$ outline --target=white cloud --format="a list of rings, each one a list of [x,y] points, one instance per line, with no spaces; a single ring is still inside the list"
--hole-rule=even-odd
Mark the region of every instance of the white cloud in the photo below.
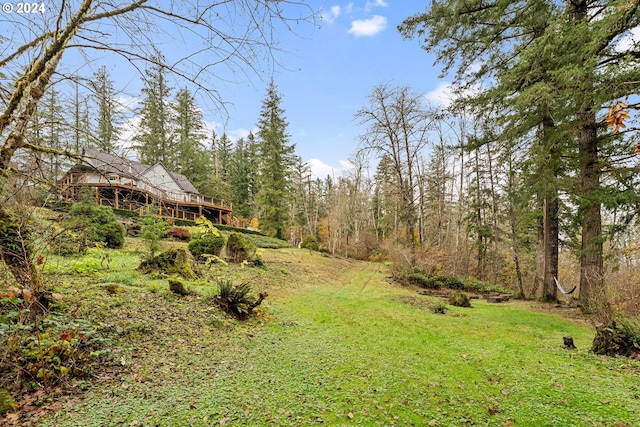
[[[209,145],[210,143],[212,132],[215,132],[217,136],[218,135],[220,131],[219,130],[222,126],[222,124],[215,121],[205,120],[204,121],[204,125],[206,134],[206,138],[205,145]]]
[[[228,130],[226,133],[229,138],[235,143],[238,139],[243,138],[247,138],[250,133],[253,133],[254,136],[257,135],[258,130],[255,128],[251,130],[246,129],[242,128],[237,128],[239,129]]]
[[[326,164],[320,160],[315,158],[309,160],[306,162],[309,166],[311,171],[312,177],[315,178],[325,179],[328,175],[333,177],[341,175],[341,169]],[[342,164],[342,160],[340,163]]]
[[[451,83],[447,82],[441,82],[436,88],[429,92],[424,95],[424,98],[431,103],[443,107],[448,107],[451,103],[453,99],[453,95],[452,90]]]
[[[117,113],[122,114],[131,111],[135,110],[141,102],[141,98],[136,96],[119,95],[115,97],[115,108]]]
[[[614,51],[621,53],[629,51],[634,45],[640,41],[640,27],[635,27],[621,38],[614,46]]]
[[[352,170],[356,167],[355,166],[350,160],[340,160],[339,162],[341,166],[341,172],[346,171]]]
[[[361,20],[356,20],[352,21],[351,27],[348,32],[357,37],[364,36],[373,36],[377,34],[386,28],[387,22],[386,16],[375,15],[369,19]]]
[[[368,0],[366,3],[365,7],[365,11],[370,12],[373,8],[378,7],[388,7],[388,3],[384,0]]]
[[[332,24],[337,18],[340,15],[341,11],[341,7],[337,5],[333,5],[330,9],[323,12],[321,16],[321,19],[329,24]]]
[[[454,93],[452,83],[448,82],[441,82],[436,88],[429,92],[425,93],[423,97],[425,101],[442,108],[448,108],[458,95]],[[479,82],[466,88],[458,94],[461,96],[475,96],[485,90],[485,85],[481,82]]]
[[[122,149],[126,151],[130,149],[134,142],[134,136],[138,133],[140,124],[141,118],[140,116],[134,116],[129,118],[119,125],[120,131],[121,131],[117,145]]]
[[[351,14],[353,12],[354,8],[354,3],[352,2],[350,3],[348,3],[345,9],[345,11],[347,14]]]

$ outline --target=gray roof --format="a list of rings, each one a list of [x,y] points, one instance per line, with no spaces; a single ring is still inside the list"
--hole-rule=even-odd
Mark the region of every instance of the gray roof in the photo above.
[[[114,173],[119,175],[137,178],[145,171],[151,167],[151,166],[128,159],[106,153],[90,148],[83,148],[83,155],[88,165],[103,173]],[[182,190],[187,193],[200,194],[199,192],[186,176],[178,173],[167,170]]]
[[[103,173],[114,173],[127,176],[136,177],[150,167],[138,162],[106,153],[90,148],[83,148],[83,155],[87,163],[92,167]]]
[[[186,176],[183,175],[178,173],[173,172],[169,172],[176,182],[185,192],[199,194],[199,192]]]

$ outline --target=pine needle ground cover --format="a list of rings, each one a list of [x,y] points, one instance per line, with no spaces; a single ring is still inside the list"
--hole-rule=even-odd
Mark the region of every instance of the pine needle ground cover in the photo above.
[[[530,303],[514,301],[498,305],[475,300],[472,308],[449,307],[445,315],[435,314],[429,308],[436,300],[389,282],[384,265],[329,258],[302,249],[259,250],[267,269],[236,266],[215,266],[206,273],[212,277],[227,277],[240,282],[250,282],[269,293],[257,317],[242,323],[225,316],[209,302],[216,290],[203,280],[186,283],[197,295],[181,297],[172,294],[163,282],[134,273],[128,280],[125,272],[133,263],[113,250],[110,270],[94,272],[88,277],[58,275],[59,285],[80,314],[109,319],[118,333],[113,345],[113,359],[120,373],[84,385],[88,389],[79,399],[69,400],[37,425],[77,426],[344,425],[418,426],[433,425],[616,426],[637,425],[640,408],[640,365],[632,360],[598,357],[587,352],[594,334],[592,326],[556,315],[532,311]],[[578,351],[562,350],[562,336],[574,336]],[[105,292],[101,277],[118,283],[118,293]],[[60,265],[61,270],[73,271],[73,266]]]

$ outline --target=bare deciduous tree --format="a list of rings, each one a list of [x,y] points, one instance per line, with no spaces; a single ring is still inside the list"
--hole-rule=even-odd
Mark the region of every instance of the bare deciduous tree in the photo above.
[[[356,114],[356,118],[367,127],[366,133],[361,136],[361,150],[373,152],[379,156],[387,155],[391,159],[392,167],[399,185],[398,189],[402,205],[402,213],[407,233],[407,240],[411,249],[411,264],[415,265],[417,210],[417,203],[418,193],[417,189],[421,152],[427,141],[427,134],[430,122],[429,115],[420,97],[411,91],[409,87],[392,87],[388,84],[382,84],[374,88],[369,98],[369,105],[360,109]]]

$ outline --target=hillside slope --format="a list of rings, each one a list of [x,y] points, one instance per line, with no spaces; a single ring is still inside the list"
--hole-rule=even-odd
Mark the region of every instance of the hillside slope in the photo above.
[[[267,269],[217,265],[205,273],[209,279],[222,278],[249,282],[269,294],[256,317],[246,322],[233,321],[214,307],[209,297],[217,291],[212,281],[200,280],[186,284],[198,294],[181,298],[170,293],[164,279],[150,279],[132,270],[138,260],[136,252],[111,251],[110,266],[81,276],[64,260],[54,261],[48,271],[55,279],[77,315],[91,318],[114,331],[112,359],[118,366],[116,372],[82,384],[87,390],[82,396],[61,402],[37,425],[90,426],[329,425],[564,425],[635,425],[640,408],[637,362],[599,358],[587,352],[594,332],[587,326],[554,315],[531,311],[529,302],[490,304],[476,300],[472,309],[450,307],[446,315],[434,314],[430,308],[435,300],[388,281],[385,265],[326,257],[299,249],[260,250]],[[560,348],[565,335],[573,336],[579,350],[571,352]],[[108,284],[115,285],[116,292],[108,292]]]

